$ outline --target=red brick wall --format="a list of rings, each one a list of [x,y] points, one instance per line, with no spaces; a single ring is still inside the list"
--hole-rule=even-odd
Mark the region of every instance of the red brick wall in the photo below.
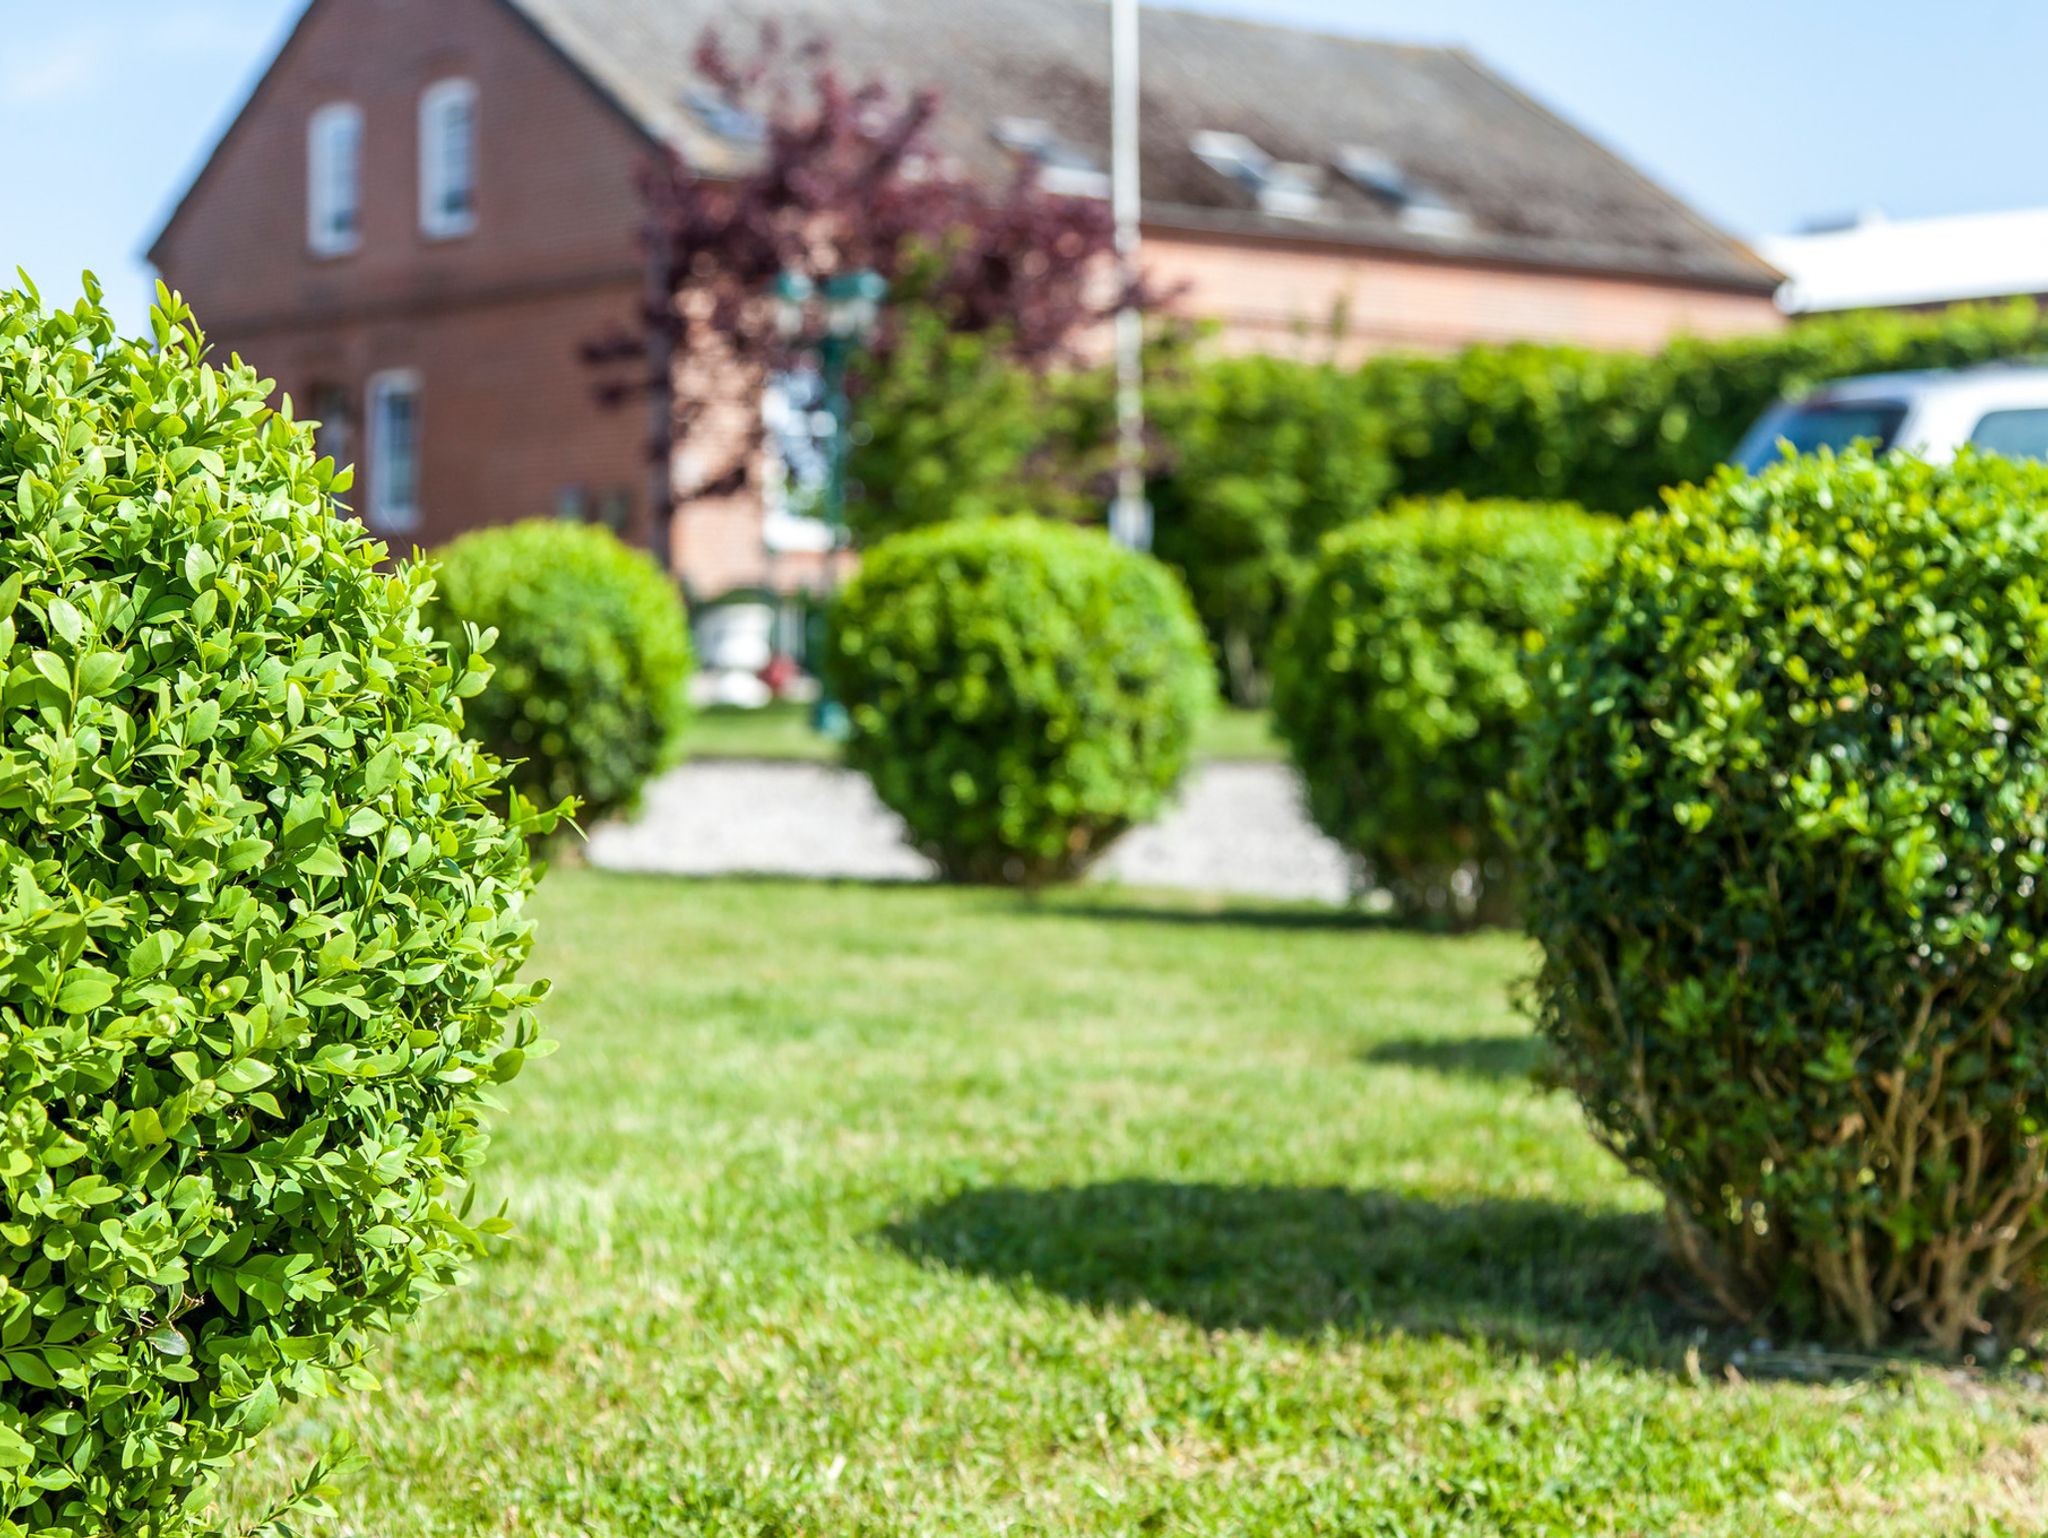
[[[592,404],[585,370],[575,357],[579,344],[630,308],[636,292],[630,284],[528,298],[515,304],[451,305],[324,325],[313,322],[243,338],[231,332],[220,333],[276,379],[301,417],[316,415],[320,386],[340,386],[358,413],[345,455],[358,465],[357,483],[347,500],[360,510],[368,506],[367,454],[360,414],[368,379],[386,369],[413,369],[419,376],[421,467],[419,528],[408,533],[384,535],[400,550],[414,542],[428,546],[480,525],[555,515],[564,495],[577,494],[593,512],[608,497],[624,498],[629,538],[643,540],[650,469],[648,416],[637,406],[607,411]]]
[[[476,524],[552,514],[565,491],[627,494],[634,536],[645,537],[650,471],[646,410],[600,408],[577,349],[598,334],[632,322],[641,289],[635,240],[640,214],[633,176],[649,150],[637,132],[497,0],[317,0],[152,253],[168,281],[185,294],[221,351],[238,351],[292,394],[302,415],[311,414],[315,386],[340,387],[360,415],[369,374],[387,368],[413,368],[421,375],[421,525],[409,538],[430,544]],[[434,241],[418,230],[417,115],[421,90],[452,75],[478,83],[476,225],[470,236]],[[310,114],[332,101],[351,101],[364,112],[361,240],[353,253],[316,257],[307,247],[306,129]],[[360,424],[353,440],[360,506],[367,486]]]

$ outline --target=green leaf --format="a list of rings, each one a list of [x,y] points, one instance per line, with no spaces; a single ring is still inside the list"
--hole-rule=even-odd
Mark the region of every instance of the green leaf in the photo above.
[[[62,597],[54,597],[46,604],[46,617],[51,633],[69,645],[76,646],[85,634],[85,619],[77,607]]]
[[[182,943],[181,937],[175,931],[159,930],[146,937],[130,949],[127,959],[127,975],[131,980],[155,975],[169,965]]]
[[[9,1351],[0,1355],[0,1359],[17,1380],[36,1388],[52,1390],[58,1388],[58,1381],[40,1354],[32,1351]]]
[[[91,698],[105,693],[123,672],[125,660],[122,655],[107,651],[96,651],[81,660],[78,670],[78,691],[82,697]]]
[[[95,967],[81,966],[71,969],[56,997],[56,1007],[67,1014],[82,1014],[98,1008],[112,998],[118,981],[112,974]]]
[[[274,1419],[280,1407],[280,1398],[274,1381],[266,1378],[248,1398],[244,1400],[235,1413],[236,1424],[244,1434],[252,1434],[266,1426]]]
[[[252,1058],[242,1058],[229,1063],[215,1074],[215,1083],[231,1093],[240,1093],[255,1089],[275,1078],[275,1070],[260,1060]]]
[[[212,738],[217,728],[220,717],[220,707],[216,700],[206,699],[194,703],[185,714],[183,738],[188,745],[204,743]]]
[[[380,794],[396,781],[401,763],[401,758],[395,745],[388,745],[372,756],[365,768],[364,775],[366,793],[373,796]]]

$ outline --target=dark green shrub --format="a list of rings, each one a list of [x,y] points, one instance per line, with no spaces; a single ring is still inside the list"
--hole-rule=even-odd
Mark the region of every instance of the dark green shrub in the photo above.
[[[1353,525],[1327,539],[1277,653],[1274,720],[1303,776],[1309,807],[1322,829],[1359,858],[1412,916],[1497,919],[1510,910],[1513,882],[1491,803],[1506,788],[1530,694],[1529,664],[1536,640],[1562,622],[1585,567],[1608,546],[1615,525],[1572,506],[1450,500],[1406,505]]]
[[[492,686],[468,706],[471,731],[495,753],[514,764],[513,783],[544,805],[574,797],[590,819],[634,806],[646,779],[675,760],[687,717],[687,688],[692,662],[687,624],[678,591],[651,557],[594,525],[534,521],[466,534],[437,552],[438,597],[429,617],[454,641],[465,626],[497,632]]]
[[[898,313],[896,343],[886,356],[863,360],[849,467],[852,482],[846,519],[862,547],[893,534],[956,518],[1014,513],[1027,499],[1019,486],[1046,438],[1046,381],[1007,356],[1000,335],[952,330],[930,309],[914,308]]]
[[[1542,1024],[1600,1139],[1666,1193],[1680,1251],[1730,1308],[1845,1334],[1863,1345],[1922,1340],[1951,1353],[1988,1328],[2023,1337],[2039,1323],[2048,1275],[2048,884],[2048,468],[1966,458],[1951,468],[1856,456],[1805,460],[1673,495],[1667,515],[1642,518],[1549,652],[1519,791],[1518,831],[1531,867],[1530,918],[1544,957],[1537,993]]]
[[[1116,469],[1116,387],[1113,369],[1020,362],[1004,332],[953,330],[940,313],[916,302],[892,306],[892,345],[883,353],[861,359],[856,371],[847,521],[862,548],[893,534],[967,517],[1028,515],[1081,524],[1101,523]],[[1146,338],[1146,370],[1160,402],[1179,398],[1192,337],[1184,327],[1161,323]]]
[[[1715,340],[1683,338],[1652,356],[1541,344],[1474,347],[1449,358],[1389,355],[1368,362],[1358,382],[1367,406],[1384,418],[1386,443],[1404,495],[1450,492],[1540,500],[1567,499],[1598,510],[1624,513],[1655,505],[1662,487],[1705,479],[1731,453],[1746,430],[1777,397],[1835,378],[1889,370],[1960,365],[2048,350],[2048,323],[2031,301],[1957,307],[1937,314],[1861,314],[1802,321],[1779,331]]]
[[[528,950],[526,838],[500,816],[502,766],[463,737],[460,701],[488,676],[480,657],[455,669],[420,621],[426,574],[377,569],[382,553],[329,500],[345,484],[247,367],[212,370],[184,306],[161,294],[153,344],[121,342],[92,288],[72,312],[48,312],[33,292],[0,295],[0,1084],[0,1533],[174,1538],[206,1532],[216,1477],[289,1402],[366,1382],[362,1361],[379,1336],[452,1281],[480,1235],[459,1213],[482,1151],[478,1096],[534,1050],[533,988],[514,981]]]
[[[1185,593],[1164,566],[1115,546],[1102,534],[1030,518],[949,523],[889,539],[871,551],[837,606],[828,663],[834,685],[851,714],[847,760],[870,777],[881,799],[906,820],[912,841],[955,880],[1033,884],[1077,875],[1127,829],[1154,816],[1173,792],[1187,763],[1193,733],[1214,692],[1213,674]]]
[[[1203,361],[1157,394],[1153,416],[1168,468],[1152,485],[1158,555],[1182,575],[1222,666],[1227,693],[1240,706],[1264,703],[1273,638],[1323,536],[1377,507],[1394,479],[1375,416],[1354,377],[1331,366],[1257,357]]]

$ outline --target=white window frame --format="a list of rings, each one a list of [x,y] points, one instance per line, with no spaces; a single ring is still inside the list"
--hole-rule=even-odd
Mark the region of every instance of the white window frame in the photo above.
[[[362,221],[362,155],[364,124],[362,109],[353,102],[339,101],[322,105],[309,116],[307,131],[307,237],[309,250],[317,256],[330,257],[351,253],[360,246]]]
[[[365,522],[374,532],[400,534],[411,532],[419,527],[423,434],[421,429],[420,376],[416,370],[401,368],[381,371],[371,376],[367,384],[364,420],[366,454],[369,472]],[[393,462],[387,451],[384,409],[387,401],[396,396],[408,397],[412,404],[411,478],[403,496],[393,482]]]
[[[418,186],[420,230],[429,239],[453,239],[472,233],[476,225],[478,152],[477,91],[473,80],[453,76],[430,84],[420,95],[418,114]],[[467,157],[461,168],[467,179],[466,207],[452,213],[445,205],[455,185],[449,140],[449,110],[460,107],[467,122]]]

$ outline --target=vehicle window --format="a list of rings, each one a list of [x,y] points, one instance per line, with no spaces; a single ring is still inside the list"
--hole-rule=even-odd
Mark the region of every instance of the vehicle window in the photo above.
[[[1766,415],[1737,449],[1734,462],[1752,474],[1775,462],[1782,453],[1781,444],[1789,444],[1794,452],[1803,456],[1824,449],[1839,451],[1866,440],[1878,451],[1891,447],[1907,414],[1905,403],[1886,401],[1781,404]]]
[[[2018,459],[2048,459],[2048,408],[2000,410],[1988,413],[1979,421],[1971,436],[1971,443],[1986,452]]]

